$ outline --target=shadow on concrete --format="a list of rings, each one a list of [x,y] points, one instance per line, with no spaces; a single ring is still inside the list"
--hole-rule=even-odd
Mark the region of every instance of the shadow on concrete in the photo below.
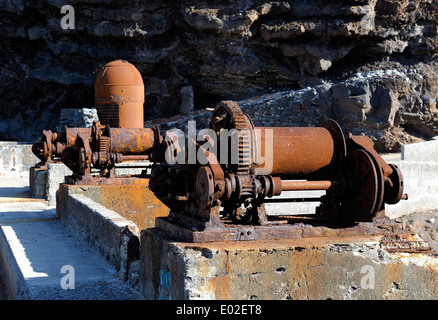
[[[29,189],[28,187],[1,187],[0,190],[0,198],[30,198],[30,194]]]

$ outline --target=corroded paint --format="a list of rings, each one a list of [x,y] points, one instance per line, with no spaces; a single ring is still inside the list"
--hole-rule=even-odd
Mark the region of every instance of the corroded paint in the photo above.
[[[140,277],[140,288],[149,288],[142,291],[146,298],[154,299],[160,287],[159,281],[151,285],[150,280],[157,277],[152,274],[158,270],[167,269],[170,273],[170,277],[179,280],[171,283],[172,299],[265,299],[269,300],[288,299],[437,299],[438,269],[438,259],[432,255],[417,253],[389,253],[380,247],[381,237],[375,236],[332,238],[311,238],[295,240],[232,242],[220,242],[201,244],[193,244],[170,241],[159,229],[151,229],[142,233],[142,242],[147,238],[150,245],[144,245],[141,254],[141,261],[150,265],[148,269],[143,268]],[[367,286],[367,275],[373,280],[372,287]]]
[[[78,185],[61,185],[60,189],[62,194],[61,199],[67,194],[78,193],[82,194],[88,197],[107,208],[116,212],[125,218],[134,222],[140,230],[150,228],[155,226],[155,218],[160,217],[167,216],[169,212],[168,208],[159,200],[155,196],[149,189],[148,179],[130,179],[130,183],[118,184]],[[62,207],[62,204],[57,207]]]
[[[113,120],[115,117],[118,121],[116,127],[127,128],[143,128],[144,124],[144,113],[143,109],[144,99],[144,85],[141,74],[131,63],[121,60],[117,60],[108,63],[100,69],[95,78],[95,102],[99,118]],[[107,112],[113,111],[111,106],[118,105],[115,115]]]

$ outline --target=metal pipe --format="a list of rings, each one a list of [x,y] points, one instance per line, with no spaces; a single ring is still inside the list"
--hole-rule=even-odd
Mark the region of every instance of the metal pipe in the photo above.
[[[311,190],[330,190],[338,187],[340,183],[336,180],[311,181],[306,181],[282,180],[281,183],[282,187],[282,191],[288,191]]]
[[[311,197],[313,198],[265,198],[263,202],[266,203],[282,203],[301,202],[320,202],[323,200],[319,197],[320,198]]]
[[[149,160],[150,158],[150,156],[148,155],[123,155],[122,158],[123,161],[138,161]]]

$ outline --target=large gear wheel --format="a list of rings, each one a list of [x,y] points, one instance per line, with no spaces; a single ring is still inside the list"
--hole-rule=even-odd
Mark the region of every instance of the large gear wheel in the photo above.
[[[238,146],[238,163],[229,167],[238,178],[241,183],[241,195],[251,196],[254,188],[250,175],[252,170],[251,143],[253,129],[253,125],[249,117],[243,113],[238,104],[234,101],[221,101],[215,109],[211,118],[210,124],[210,128],[213,129],[218,137],[223,129],[229,130],[233,129],[237,130],[239,135]]]

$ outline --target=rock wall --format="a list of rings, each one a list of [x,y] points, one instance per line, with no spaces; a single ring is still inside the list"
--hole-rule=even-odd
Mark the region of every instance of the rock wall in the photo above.
[[[3,45],[0,54],[0,93],[5,103],[0,111],[0,138],[34,141],[42,129],[55,128],[59,123],[59,109],[64,108],[88,108],[93,106],[93,72],[105,63],[115,59],[125,59],[134,64],[142,74],[145,85],[145,120],[167,117],[179,114],[181,104],[181,88],[192,86],[195,109],[211,107],[223,99],[243,100],[277,92],[293,92],[309,88],[317,89],[317,95],[304,106],[319,109],[318,115],[309,109],[311,121],[303,118],[302,123],[309,125],[326,117],[335,118],[345,127],[369,132],[383,151],[398,150],[400,142],[427,139],[438,135],[436,103],[438,95],[437,52],[437,24],[438,2],[434,0],[301,0],[279,1],[257,0],[218,1],[200,0],[171,1],[43,0],[0,0],[0,37]],[[61,29],[60,21],[65,15],[60,12],[62,5],[73,5],[75,12],[75,29]],[[288,125],[297,120],[286,118],[282,125]],[[276,109],[276,104],[272,104],[266,108]]]

